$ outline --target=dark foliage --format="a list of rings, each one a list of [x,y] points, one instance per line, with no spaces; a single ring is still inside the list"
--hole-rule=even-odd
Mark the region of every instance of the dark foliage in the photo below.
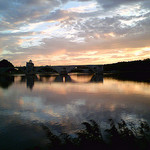
[[[112,64],[108,64],[104,65],[104,72],[123,72],[121,71],[126,72],[131,72],[135,71],[133,72],[138,71],[138,72],[143,71],[150,71],[150,59],[146,59],[144,60],[133,61],[125,62],[120,62]]]
[[[4,59],[0,61],[0,67],[14,67],[14,65],[10,62],[7,60]]]
[[[122,62],[111,64],[104,65],[104,74],[105,72],[104,76],[106,77],[109,77],[120,80],[136,81],[139,82],[150,82],[150,59],[147,59],[143,60],[126,62]]]
[[[98,149],[107,150],[112,150],[116,149],[127,150],[149,150],[150,148],[150,127],[147,122],[141,121],[138,127],[132,123],[128,123],[128,124],[123,120],[120,121],[122,122],[116,123],[111,119],[109,120],[110,126],[110,128],[105,130],[105,134],[106,135],[102,134],[100,126],[93,120],[90,120],[90,122],[85,122],[81,123],[83,124],[85,128],[76,133],[76,136],[74,137],[71,136],[66,133],[61,133],[63,134],[57,135],[53,134],[48,127],[44,125],[42,126],[46,133],[49,141],[48,145],[48,149],[57,150],[78,150],[89,149],[100,150]],[[104,139],[105,135],[107,138]]]

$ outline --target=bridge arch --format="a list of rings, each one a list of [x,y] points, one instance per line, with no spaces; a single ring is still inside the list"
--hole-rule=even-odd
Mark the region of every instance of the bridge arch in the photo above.
[[[56,73],[56,69],[55,71],[51,66],[44,66],[40,67],[35,67],[35,71],[36,73],[40,73],[41,71],[45,72],[49,72]]]

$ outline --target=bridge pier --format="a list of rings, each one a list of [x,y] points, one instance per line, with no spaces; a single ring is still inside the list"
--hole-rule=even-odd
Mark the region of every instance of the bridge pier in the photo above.
[[[96,74],[103,74],[103,66],[101,65],[88,65],[89,68]]]

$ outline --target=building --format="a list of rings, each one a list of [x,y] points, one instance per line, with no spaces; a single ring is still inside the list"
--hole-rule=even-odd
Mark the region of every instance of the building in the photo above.
[[[33,60],[29,60],[29,62],[26,62],[26,73],[29,74],[33,74],[34,72],[34,65],[32,61]]]

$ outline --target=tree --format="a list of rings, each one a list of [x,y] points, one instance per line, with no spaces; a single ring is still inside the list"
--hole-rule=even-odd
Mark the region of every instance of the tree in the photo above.
[[[0,65],[1,69],[3,67],[14,67],[14,65],[10,62],[7,60],[4,59],[0,61]]]

